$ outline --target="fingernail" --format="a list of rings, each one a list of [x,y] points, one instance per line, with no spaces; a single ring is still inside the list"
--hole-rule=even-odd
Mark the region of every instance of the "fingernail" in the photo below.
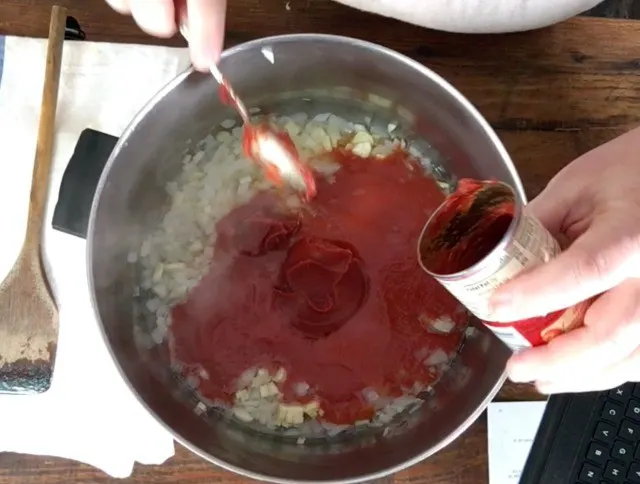
[[[516,363],[510,361],[507,366],[507,373],[508,377],[512,382],[517,383],[522,383],[531,382],[535,379],[527,368],[527,366]]]
[[[199,71],[204,72],[208,71],[210,67],[210,62],[200,49],[194,47],[190,42],[191,60],[193,65],[195,69]]]
[[[199,43],[189,43],[191,52],[192,62],[195,68],[201,71],[208,71],[215,64],[219,61],[220,55],[219,47],[215,41]]]
[[[547,394],[556,393],[554,389],[554,384],[553,384],[549,382],[541,381],[537,381],[535,384],[536,389],[539,393],[543,394]]]
[[[210,64],[198,58],[192,58],[192,62],[193,66],[197,71],[207,73],[210,69]]]

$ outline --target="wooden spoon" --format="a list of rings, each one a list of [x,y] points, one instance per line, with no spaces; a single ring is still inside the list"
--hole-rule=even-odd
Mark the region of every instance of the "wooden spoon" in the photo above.
[[[41,249],[43,223],[53,151],[54,130],[66,19],[66,8],[54,6],[51,15],[47,52],[45,77],[31,191],[26,235],[17,261],[0,287],[0,393],[38,393],[46,391],[50,387],[54,364],[58,332],[58,312],[43,267]]]

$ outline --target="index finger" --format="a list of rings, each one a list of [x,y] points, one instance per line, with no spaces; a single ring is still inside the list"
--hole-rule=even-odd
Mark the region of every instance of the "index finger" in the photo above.
[[[491,300],[491,321],[509,322],[548,314],[552,312],[570,307],[605,291],[619,284],[629,276],[640,251],[637,240],[629,236],[625,228],[618,225],[608,216],[596,222],[565,251],[552,260],[514,278],[498,288],[494,293]]]
[[[189,36],[188,40],[193,64],[196,69],[206,71],[219,59],[223,44],[226,10],[226,0],[187,0],[187,5]]]

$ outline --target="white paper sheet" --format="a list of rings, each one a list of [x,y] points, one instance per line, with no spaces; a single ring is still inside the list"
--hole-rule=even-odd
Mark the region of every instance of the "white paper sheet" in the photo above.
[[[547,401],[538,401],[536,402],[492,402],[488,408],[488,448],[489,470],[489,484],[518,484],[524,466],[542,417]]]
[[[51,388],[45,394],[24,396],[0,395],[0,451],[58,456],[78,460],[99,468],[113,476],[125,477],[131,474],[134,463],[159,464],[174,454],[173,437],[147,413],[128,388],[118,373],[102,340],[91,304],[86,277],[85,242],[75,237],[54,231],[50,224],[63,172],[82,130],[91,128],[119,136],[134,115],[156,91],[189,65],[187,49],[86,42],[66,42],[64,48],[58,109],[56,120],[55,148],[44,235],[44,251],[46,267],[59,306],[60,326],[57,358]],[[46,40],[7,37],[0,94],[0,280],[4,278],[15,260],[24,235],[45,65]]]

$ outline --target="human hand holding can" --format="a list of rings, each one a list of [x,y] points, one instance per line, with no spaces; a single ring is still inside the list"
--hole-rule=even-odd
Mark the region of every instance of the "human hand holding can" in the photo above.
[[[561,251],[559,243],[538,220],[523,211],[523,204],[510,186],[502,182],[461,179],[457,189],[434,213],[425,225],[418,244],[418,254],[421,267],[445,287],[508,346],[515,351],[528,347],[544,345],[557,336],[581,326],[590,300],[548,314],[517,321],[505,322],[493,321],[490,300],[496,289],[516,276],[556,257]]]

